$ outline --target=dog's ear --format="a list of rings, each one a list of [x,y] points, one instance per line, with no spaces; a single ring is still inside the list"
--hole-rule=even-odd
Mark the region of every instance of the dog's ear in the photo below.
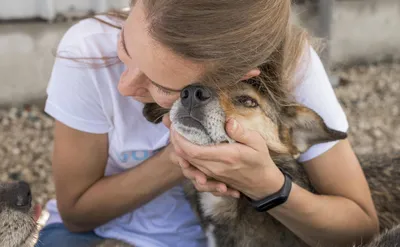
[[[308,150],[313,145],[320,143],[344,139],[347,138],[347,133],[339,131],[329,128],[318,114],[309,108],[301,105],[283,106],[282,116],[282,123],[280,127],[280,134],[283,142],[290,147],[291,153],[296,156]]]
[[[144,117],[150,122],[156,124],[160,123],[162,120],[163,115],[169,112],[169,109],[163,108],[157,104],[155,103],[146,103],[144,106],[143,110],[142,112]]]

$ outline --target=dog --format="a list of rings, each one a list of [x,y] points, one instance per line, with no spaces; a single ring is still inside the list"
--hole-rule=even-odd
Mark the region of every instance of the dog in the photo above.
[[[343,139],[347,137],[346,133],[329,128],[318,114],[312,110],[293,101],[288,104],[278,104],[272,95],[267,93],[256,83],[240,83],[228,89],[220,90],[195,84],[187,87],[182,91],[181,96],[173,105],[169,112],[171,121],[177,132],[193,143],[200,145],[208,145],[218,143],[231,143],[232,141],[227,135],[224,128],[227,118],[233,117],[239,120],[244,127],[258,131],[263,137],[269,149],[271,157],[277,166],[291,175],[294,183],[310,191],[316,193],[303,168],[296,160],[299,155],[307,150],[314,144]],[[298,237],[267,213],[260,213],[251,207],[245,198],[238,199],[225,197],[217,197],[207,192],[198,192],[189,181],[185,186],[185,191],[194,211],[196,212],[209,239],[209,246],[218,247],[298,246],[307,246]],[[392,157],[381,155],[357,156],[366,176],[379,217],[381,231],[388,229],[400,223],[400,155]],[[161,121],[160,116],[169,110],[161,109],[156,104],[147,104],[142,111],[147,120],[156,123]],[[379,241],[387,241],[386,246],[394,246],[389,237],[384,237]],[[393,232],[398,235],[398,230]]]
[[[6,183],[0,183],[0,247],[32,247],[36,241],[38,227],[34,218],[34,213],[32,205],[32,199],[30,187],[26,182],[10,182]]]

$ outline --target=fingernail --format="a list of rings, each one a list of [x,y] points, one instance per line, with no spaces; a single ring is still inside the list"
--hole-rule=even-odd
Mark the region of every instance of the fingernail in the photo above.
[[[218,186],[218,191],[221,192],[226,192],[227,188],[223,185],[222,184],[219,188]]]

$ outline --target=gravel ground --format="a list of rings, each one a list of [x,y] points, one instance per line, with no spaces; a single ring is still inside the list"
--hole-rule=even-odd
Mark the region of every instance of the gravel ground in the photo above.
[[[381,65],[359,66],[350,68],[345,70],[337,71],[341,77],[341,84],[335,90],[340,101],[346,112],[350,125],[349,137],[357,153],[386,152],[400,152],[400,64],[379,64]],[[34,201],[43,206],[49,199],[54,197],[54,186],[51,177],[51,154],[53,142],[53,135],[52,130],[54,123],[50,117],[43,113],[41,109],[35,106],[25,106],[25,107],[0,110],[0,181],[6,181],[12,179],[22,179],[31,184]],[[45,220],[46,214],[45,211],[42,220]]]

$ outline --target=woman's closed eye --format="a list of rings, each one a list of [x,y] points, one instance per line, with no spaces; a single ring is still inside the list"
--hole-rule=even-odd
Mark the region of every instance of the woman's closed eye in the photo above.
[[[171,95],[176,94],[176,92],[172,92],[170,91],[157,86],[155,86],[158,92],[165,95]]]

